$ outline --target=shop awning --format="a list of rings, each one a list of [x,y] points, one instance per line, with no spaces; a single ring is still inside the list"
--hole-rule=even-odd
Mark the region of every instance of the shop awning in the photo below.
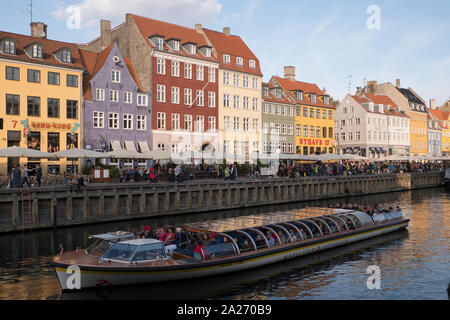
[[[150,149],[147,142],[145,141],[139,141],[138,144],[140,149],[142,153],[146,153],[150,152]]]
[[[124,144],[125,142],[125,146],[126,150],[131,151],[135,151],[137,152],[135,145],[133,141],[125,141]]]
[[[118,151],[122,150],[122,148],[120,142],[121,141],[110,141],[110,146],[111,144],[112,151]]]

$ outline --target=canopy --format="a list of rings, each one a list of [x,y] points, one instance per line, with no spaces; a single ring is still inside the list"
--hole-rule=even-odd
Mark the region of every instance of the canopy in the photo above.
[[[167,150],[156,149],[145,154],[151,157],[150,159],[157,160],[170,160],[171,158],[171,152]]]
[[[72,149],[68,149],[57,152],[53,154],[55,157],[60,158],[105,158],[105,153],[90,150],[78,149],[74,148]]]
[[[44,152],[37,150],[14,146],[12,147],[11,147],[0,149],[0,157],[21,157],[40,158],[55,158],[54,154],[50,153]]]
[[[106,158],[126,159],[152,159],[149,155],[141,153],[136,152],[138,151],[125,150],[121,149],[123,150],[119,150],[108,152],[109,153],[104,153],[103,157]]]

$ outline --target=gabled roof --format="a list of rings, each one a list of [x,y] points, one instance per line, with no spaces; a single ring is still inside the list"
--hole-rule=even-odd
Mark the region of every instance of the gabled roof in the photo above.
[[[92,78],[101,70],[110,54],[112,50],[116,44],[114,43],[99,53],[94,52],[85,50],[80,50],[81,55],[84,67],[86,71],[84,75],[84,82],[83,80],[84,88],[84,97],[88,100],[92,100],[92,94],[89,83]],[[136,73],[131,61],[128,57],[123,57],[124,62],[127,67],[137,86],[139,91],[142,91],[142,87]]]
[[[334,104],[325,105],[318,97],[325,95],[323,91],[315,84],[292,80],[274,76],[272,79],[274,79],[296,103],[330,108],[335,108]],[[293,91],[301,91],[304,93],[303,100],[297,100],[297,98]],[[309,98],[306,94],[311,94],[309,93],[313,93],[317,95],[316,103],[311,102]]]
[[[260,68],[260,63],[258,59],[248,47],[241,37],[234,35],[227,35],[217,31],[206,29],[204,27],[203,31],[217,52],[219,63],[222,68],[234,70],[262,76]],[[236,57],[240,57],[244,59],[244,63],[242,66],[236,64]],[[225,63],[223,57],[224,54],[230,55],[230,63]],[[249,64],[249,60],[255,60],[255,68],[250,68]]]
[[[449,126],[444,124],[444,120],[445,121],[450,123],[450,111],[446,111],[434,109],[429,109],[430,114],[439,121],[441,128],[445,129],[449,129]]]
[[[387,96],[383,95],[365,94],[365,96],[359,96],[355,95],[351,97],[364,108],[366,112],[381,114],[406,118],[410,119],[407,115],[397,111],[393,108],[398,108],[396,104]],[[383,108],[383,113],[376,111],[370,111],[368,107],[364,106],[363,103],[369,103],[371,102],[375,104],[380,104],[384,106],[390,106],[390,109]]]
[[[78,47],[77,44],[35,37],[13,33],[2,31],[0,31],[0,40],[7,38],[9,38],[15,41],[16,49],[16,55],[6,54],[0,51],[0,57],[12,60],[21,61],[45,65],[62,67],[82,70],[83,68]],[[38,43],[42,45],[43,59],[38,59],[28,56],[24,49],[34,43]],[[65,63],[58,60],[53,54],[64,48],[68,48],[71,52],[71,57],[72,63]]]
[[[408,100],[410,102],[419,104],[424,105],[423,101],[415,94],[412,90],[403,88],[397,88]]]
[[[151,37],[155,35],[164,35],[164,40],[166,41],[170,39],[178,39],[180,42],[180,51],[172,52],[173,53],[199,59],[205,60],[216,61],[216,60],[212,55],[209,59],[198,52],[194,55],[187,52],[181,46],[186,43],[195,43],[199,47],[205,46],[209,47],[210,46],[203,35],[194,29],[161,21],[132,14],[132,16],[142,36],[146,39],[148,44],[152,48],[156,48],[149,39]],[[165,43],[165,48],[169,53],[171,50]]]

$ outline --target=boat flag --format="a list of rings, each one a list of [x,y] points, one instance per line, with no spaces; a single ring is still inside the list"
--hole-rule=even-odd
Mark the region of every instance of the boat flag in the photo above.
[[[63,249],[62,243],[59,244],[59,248],[60,250],[59,255],[63,255],[62,254],[64,250]]]

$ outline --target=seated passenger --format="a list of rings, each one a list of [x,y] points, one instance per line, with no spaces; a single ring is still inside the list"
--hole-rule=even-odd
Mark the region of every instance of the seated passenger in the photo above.
[[[169,229],[168,227],[168,232],[166,234],[164,242],[164,245],[175,245],[176,243],[174,230],[171,226]]]
[[[273,236],[271,231],[267,231],[266,236],[268,240],[269,244],[270,247],[275,245],[276,243],[274,236]]]
[[[202,241],[198,241],[194,250],[195,253],[199,253],[201,256],[203,261],[205,259],[205,255],[203,249],[203,243]]]
[[[175,239],[175,243],[177,247],[177,248],[181,248],[185,247],[187,240],[187,234],[181,231],[183,230],[179,227],[176,228]]]
[[[297,235],[295,233],[293,229],[291,229],[290,232],[290,236],[293,242],[297,241],[299,240]]]
[[[208,246],[216,245],[217,244],[217,240],[216,236],[218,236],[214,233],[209,237],[209,241]]]
[[[346,221],[347,227],[349,229],[355,229],[355,228],[352,222],[348,217]]]
[[[304,229],[302,228],[298,229],[300,230],[301,235],[303,239],[307,239],[308,237]]]
[[[284,234],[280,229],[278,232],[279,239],[280,237],[281,244],[283,244],[287,243],[287,239],[284,235]]]
[[[248,240],[246,240],[248,239],[244,240],[242,248],[243,251],[248,251],[252,249],[253,249],[253,248],[252,244],[251,246]]]
[[[258,249],[261,248],[265,247],[266,246],[266,242],[264,240],[259,233],[256,237],[255,242],[256,245]]]
[[[144,229],[144,231],[139,234],[139,239],[148,238],[154,238],[155,236],[155,234],[154,234],[149,226],[145,226]]]

